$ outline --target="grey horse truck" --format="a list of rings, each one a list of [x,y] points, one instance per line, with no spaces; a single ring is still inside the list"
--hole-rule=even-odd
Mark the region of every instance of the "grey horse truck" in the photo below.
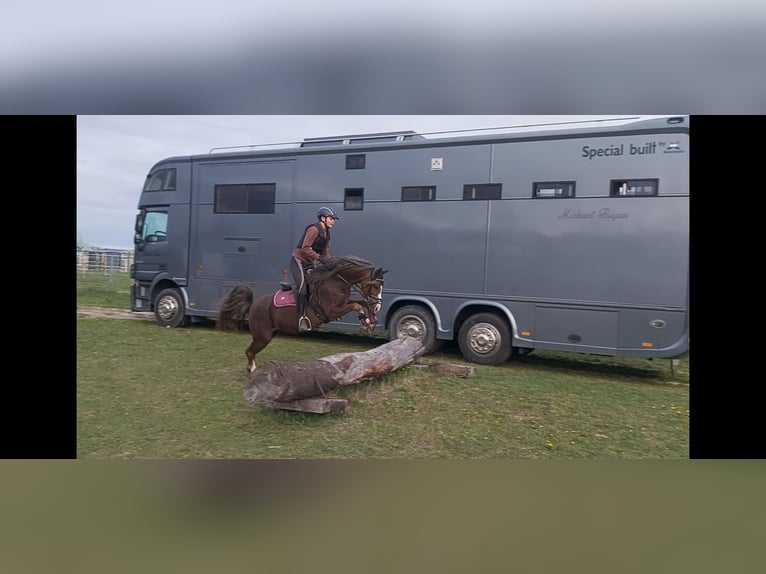
[[[309,138],[291,148],[216,148],[206,154],[162,159],[149,170],[137,207],[131,310],[153,312],[160,326],[182,327],[199,318],[216,318],[217,304],[236,284],[247,284],[256,296],[281,289],[292,250],[322,205],[332,207],[341,217],[332,239],[332,255],[356,255],[388,270],[377,330],[393,339],[406,334],[420,339],[429,353],[455,339],[465,360],[491,366],[537,349],[637,358],[676,358],[688,351],[689,342],[689,117],[675,116],[591,127],[564,125],[497,134],[426,137],[411,131]],[[358,318],[352,313],[327,327],[336,330],[359,330]]]

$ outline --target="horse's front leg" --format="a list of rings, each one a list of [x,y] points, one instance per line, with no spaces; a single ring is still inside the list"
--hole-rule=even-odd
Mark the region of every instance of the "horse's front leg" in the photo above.
[[[375,324],[368,313],[367,308],[361,301],[352,301],[348,304],[354,307],[351,309],[356,312],[358,317],[360,321],[360,327],[363,332],[370,332],[374,329]]]
[[[367,313],[366,307],[362,305],[360,301],[349,301],[349,302],[335,309],[334,317],[335,316],[339,318],[350,312],[356,312],[359,319],[360,320],[361,330],[365,332],[370,332],[374,326]]]

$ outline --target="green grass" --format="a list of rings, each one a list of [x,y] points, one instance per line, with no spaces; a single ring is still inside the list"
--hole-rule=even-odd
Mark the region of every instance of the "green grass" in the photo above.
[[[78,272],[76,285],[77,289],[77,305],[83,305],[130,310],[130,290],[131,280],[128,273],[120,272]]]
[[[343,388],[335,394],[351,401],[343,416],[277,411],[247,403],[242,396],[247,383],[244,351],[250,341],[248,333],[219,333],[204,323],[184,329],[164,329],[149,321],[82,318],[77,319],[77,346],[78,458],[434,459],[650,459],[689,458],[689,361],[685,357],[671,374],[670,360],[630,360],[593,356],[536,352],[495,367],[476,366],[476,378],[441,375],[408,367],[384,377]],[[340,352],[365,351],[381,340],[314,332],[296,337],[278,336],[259,356],[259,362],[308,360]],[[465,364],[456,350],[449,347],[427,359]]]
[[[344,416],[334,416],[272,410],[246,403],[242,395],[247,383],[244,350],[249,343],[248,333],[219,333],[204,323],[185,329],[163,329],[148,321],[77,318],[78,458],[187,458],[415,459],[434,458],[465,459],[689,458],[689,362],[686,356],[672,372],[669,360],[650,361],[538,351],[495,367],[476,366],[478,376],[463,379],[408,367],[377,380],[352,385],[335,393],[351,402]],[[278,337],[259,355],[259,365],[266,361],[300,361],[342,352],[365,351],[383,340],[316,332],[298,337]],[[130,278],[124,273],[77,273],[77,304],[129,310]],[[466,364],[453,344],[427,359]]]

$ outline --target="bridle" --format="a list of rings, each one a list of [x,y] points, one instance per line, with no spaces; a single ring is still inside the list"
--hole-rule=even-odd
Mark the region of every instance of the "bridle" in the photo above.
[[[352,283],[339,273],[334,274],[350,287],[350,292],[356,292],[364,299],[364,303],[368,311],[373,318],[373,325],[375,322],[373,308],[382,302],[382,298],[372,295],[367,295],[358,282]],[[318,304],[314,306],[314,312],[321,317],[326,322],[333,320],[321,312],[318,298],[319,284],[317,284],[309,300],[314,300]],[[385,282],[381,277],[372,279],[381,285]],[[360,314],[358,318],[363,319],[366,315]]]
[[[362,288],[358,282],[352,284],[341,275],[338,273],[338,277],[347,284],[352,292],[355,292],[360,295],[368,306],[373,306],[382,303],[382,298],[372,295],[367,295]],[[379,283],[378,284],[382,285],[385,281],[381,278],[373,280]]]

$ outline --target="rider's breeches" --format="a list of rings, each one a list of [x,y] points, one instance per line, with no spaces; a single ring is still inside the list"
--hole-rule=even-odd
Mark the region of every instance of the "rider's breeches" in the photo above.
[[[300,261],[293,256],[290,263],[290,269],[297,289],[296,298],[299,316],[303,316],[305,313],[307,288],[305,275],[303,267]]]

